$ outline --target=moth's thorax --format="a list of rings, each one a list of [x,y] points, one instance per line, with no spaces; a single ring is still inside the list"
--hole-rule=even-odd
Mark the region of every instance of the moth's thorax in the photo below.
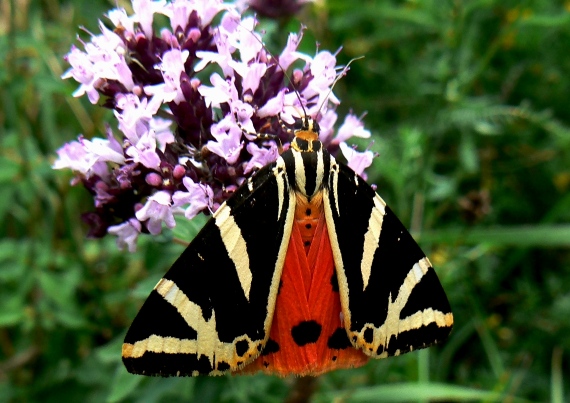
[[[322,143],[318,140],[318,136],[315,132],[305,131],[298,131],[295,138],[291,143],[291,148],[299,152],[315,152],[319,151],[322,147]],[[308,134],[307,136],[299,136],[301,135]]]
[[[291,146],[294,150],[301,152],[314,152],[318,151],[322,148],[322,144],[319,140],[319,133],[320,129],[318,123],[309,117],[299,120],[296,124],[301,124],[296,127],[294,140],[292,141]]]
[[[309,202],[326,186],[329,176],[331,161],[331,156],[318,140],[309,142],[295,137],[289,150],[281,155],[287,172],[288,182],[291,187],[291,190],[306,197]]]

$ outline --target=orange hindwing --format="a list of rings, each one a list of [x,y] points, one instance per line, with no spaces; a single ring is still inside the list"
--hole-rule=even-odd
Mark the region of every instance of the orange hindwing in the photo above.
[[[261,371],[282,376],[293,374],[304,376],[308,375],[315,376],[335,369],[357,367],[364,365],[369,358],[362,352],[352,347],[342,323],[341,306],[332,251],[320,198],[309,203],[298,196],[295,218],[280,283],[269,339],[261,355],[244,369],[244,373]]]

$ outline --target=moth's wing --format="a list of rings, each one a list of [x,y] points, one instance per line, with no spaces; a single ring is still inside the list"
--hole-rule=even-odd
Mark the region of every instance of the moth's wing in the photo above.
[[[379,358],[400,354],[429,346],[445,339],[451,330],[453,318],[448,300],[431,264],[407,230],[385,203],[366,182],[349,168],[331,158],[331,172],[328,185],[325,190],[325,213],[338,279],[344,323],[350,342],[372,357]]]
[[[129,372],[146,375],[175,376],[216,375],[239,369],[256,358],[262,350],[269,334],[282,269],[293,221],[295,198],[290,194],[281,159],[276,163],[264,168],[246,182],[214,215],[156,286],[142,307],[126,335],[122,350],[123,361]]]

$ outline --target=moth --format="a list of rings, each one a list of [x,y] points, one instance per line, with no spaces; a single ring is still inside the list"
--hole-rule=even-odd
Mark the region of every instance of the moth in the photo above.
[[[283,376],[291,374],[315,376],[334,369],[362,366],[368,359],[393,356],[430,346],[445,339],[452,329],[453,317],[447,297],[430,262],[409,233],[380,196],[357,174],[330,155],[319,140],[319,123],[305,115],[298,123],[290,148],[247,180],[219,209],[154,288],[127,332],[122,349],[123,361],[129,372],[142,375],[176,376],[214,375],[262,371]]]

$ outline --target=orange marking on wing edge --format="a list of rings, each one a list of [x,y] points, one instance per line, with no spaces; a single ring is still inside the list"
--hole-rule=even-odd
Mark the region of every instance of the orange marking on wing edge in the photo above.
[[[321,210],[308,253],[305,252],[302,233],[302,220],[294,222],[281,280],[282,284],[277,299],[270,336],[265,348],[272,352],[262,354],[239,373],[253,373],[258,371],[281,376],[293,375],[306,376],[316,376],[329,371],[337,369],[358,367],[363,365],[370,359],[362,352],[352,347],[346,338],[347,345],[342,348],[332,348],[328,346],[329,339],[334,333],[346,335],[341,319],[340,298],[338,292],[334,291],[331,279],[335,270],[331,246],[323,214]],[[302,322],[311,322],[307,328],[313,330],[312,339],[319,324],[320,332],[318,338],[301,346],[295,340],[292,330]],[[308,332],[300,336],[311,339],[311,334]]]

